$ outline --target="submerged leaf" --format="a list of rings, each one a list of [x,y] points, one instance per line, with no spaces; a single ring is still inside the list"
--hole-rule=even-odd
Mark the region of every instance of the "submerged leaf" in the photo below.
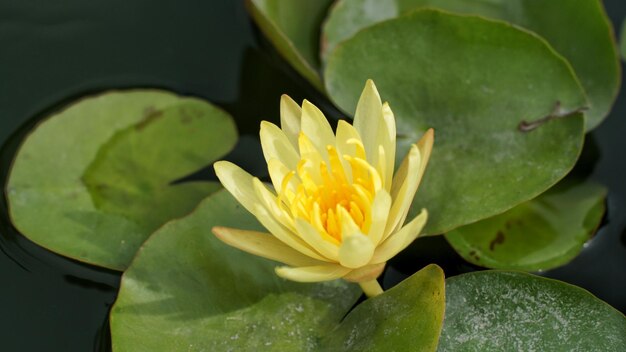
[[[590,238],[598,227],[605,211],[606,188],[594,183],[574,183],[568,182],[560,184],[532,200],[521,204],[502,214],[457,229],[446,234],[446,239],[463,258],[474,264],[491,268],[526,270],[530,271],[550,269],[565,264],[577,256],[583,248],[583,244]]]

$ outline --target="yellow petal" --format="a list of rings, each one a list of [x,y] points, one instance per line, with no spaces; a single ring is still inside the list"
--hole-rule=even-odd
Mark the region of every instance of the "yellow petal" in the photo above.
[[[275,270],[277,275],[283,278],[294,281],[303,282],[314,282],[334,280],[340,278],[349,273],[352,270],[338,265],[322,265],[320,266],[316,266],[298,267],[294,268],[290,267],[277,267]]]
[[[379,190],[376,194],[372,203],[371,210],[372,215],[371,225],[369,231],[368,236],[374,245],[378,245],[382,239],[388,218],[392,200],[390,195],[384,190]]]
[[[279,193],[286,191],[295,192],[296,188],[299,183],[297,177],[291,177],[285,185],[283,185],[285,178],[292,170],[288,169],[280,160],[276,159],[272,159],[268,161],[268,171],[273,185],[276,192]],[[283,186],[287,187],[283,190]]]
[[[394,176],[391,193],[392,199],[392,205],[390,211],[388,220],[383,238],[384,240],[392,233],[401,227],[407,215],[414,196],[418,188],[419,172],[421,161],[420,151],[416,145],[412,145],[406,157]]]
[[[339,249],[337,245],[331,242],[332,238],[326,234],[322,234],[309,223],[306,221],[299,218],[295,220],[295,225],[298,233],[304,241],[318,252],[328,259],[333,261],[337,261],[339,254]]]
[[[234,196],[236,200],[244,206],[250,213],[255,214],[255,206],[258,202],[258,200],[253,185],[253,181],[254,177],[233,163],[226,161],[219,161],[214,164],[215,172],[222,185]]]
[[[361,138],[355,128],[350,124],[344,120],[340,120],[337,125],[336,146],[338,153],[342,157],[340,158],[348,180],[352,183],[352,175],[351,168],[347,160],[343,156],[346,155],[360,157],[364,157],[364,155],[357,155],[355,143],[352,141],[357,141],[361,142]]]
[[[278,159],[286,166],[291,169],[295,169],[296,166],[299,160],[299,156],[296,150],[282,130],[272,123],[265,121],[261,121],[260,138],[264,156],[267,163],[272,159]]]
[[[296,250],[310,257],[323,261],[328,261],[328,260],[303,241],[299,236],[282,226],[269,212],[262,204],[256,204],[254,213],[261,224],[273,235],[282,242]]]
[[[282,210],[276,196],[256,177],[253,181],[253,186],[258,199],[261,204],[265,206],[265,207],[276,220],[288,230],[295,233],[295,225],[293,219],[289,216],[287,212]]]
[[[302,113],[300,106],[287,95],[283,94],[281,97],[280,106],[280,114],[281,128],[284,132],[286,136],[296,149],[298,145],[298,135],[300,131],[301,112]]]
[[[431,153],[434,142],[434,131],[431,127],[430,129],[426,131],[420,140],[418,141],[417,146],[420,151],[421,157],[421,162],[418,179],[418,186],[421,181],[423,175],[430,158]]]
[[[354,127],[358,132],[362,139],[365,149],[367,161],[372,165],[377,165],[378,151],[378,136],[380,128],[384,125],[384,120],[381,100],[378,92],[372,80],[368,79],[358,102],[354,119]]]
[[[310,266],[323,265],[324,262],[308,257],[286,245],[270,234],[266,233],[223,227],[215,227],[211,230],[218,238],[227,244],[249,253],[263,257],[272,260],[278,261],[291,266]]]
[[[369,263],[374,253],[375,247],[374,245],[368,237],[359,233],[347,236],[343,236],[341,245],[339,249],[339,261],[342,266],[354,269],[361,267]]]
[[[379,138],[380,144],[384,149],[386,166],[384,170],[385,188],[389,193],[391,188],[395,161],[396,137],[396,132],[395,119],[393,113],[390,108],[388,103],[384,103],[382,109],[384,121],[384,128],[381,128],[379,132]]]
[[[390,259],[405,248],[418,237],[426,222],[428,215],[426,210],[422,209],[421,213],[397,232],[393,234],[386,240],[382,244],[377,247],[371,261],[372,264],[383,263]]]
[[[335,145],[335,136],[331,127],[328,121],[322,112],[318,108],[305,99],[302,106],[301,131],[304,132],[319,152],[325,155],[327,145]]]

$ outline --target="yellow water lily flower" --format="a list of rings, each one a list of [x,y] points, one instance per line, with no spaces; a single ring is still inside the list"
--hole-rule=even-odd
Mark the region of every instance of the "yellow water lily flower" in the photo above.
[[[381,273],[387,261],[411,243],[420,233],[427,220],[427,213],[424,209],[412,220],[404,224],[408,211],[423,175],[432,149],[434,134],[432,129],[428,130],[417,144],[413,144],[394,176],[396,140],[395,120],[389,105],[382,102],[373,81],[368,80],[358,103],[353,125],[340,120],[335,134],[322,112],[305,99],[301,107],[285,94],[281,100],[281,128],[266,121],[261,122],[260,138],[272,183],[273,189],[230,162],[222,161],[215,163],[215,171],[222,184],[270,233],[220,227],[213,228],[213,232],[225,243],[250,253],[281,262],[288,266],[276,267],[276,273],[286,279],[303,282],[315,282],[341,278],[359,283],[368,296],[378,295],[382,290],[376,279]]]

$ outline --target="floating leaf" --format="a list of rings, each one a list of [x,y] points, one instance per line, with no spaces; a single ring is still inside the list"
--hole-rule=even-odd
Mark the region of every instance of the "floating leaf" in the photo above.
[[[446,310],[443,329],[438,349],[439,352],[538,351],[626,351],[626,319],[621,313],[583,289],[558,281],[523,273],[491,271],[483,271],[453,277],[446,280]]]
[[[194,208],[201,199],[219,188],[217,183],[199,182],[171,184],[176,180],[210,163],[224,154],[235,144],[236,132],[233,122],[227,114],[205,102],[194,98],[183,98],[167,92],[149,90],[113,92],[83,99],[44,120],[24,141],[13,164],[7,189],[11,218],[17,229],[34,242],[53,251],[78,260],[118,270],[125,269],[139,247],[152,231],[168,220],[185,215]]]
[[[479,0],[340,0],[332,8],[323,28],[323,36],[322,57],[327,57],[341,41],[348,39],[360,30],[381,21],[399,16],[420,8],[433,7],[457,13],[481,15],[490,18],[503,20],[535,32],[547,39],[556,50],[571,62],[589,97],[591,108],[587,115],[587,130],[597,126],[609,112],[619,90],[620,70],[617,52],[613,37],[613,29],[600,0],[493,0],[487,1]],[[422,32],[414,32],[413,36],[420,36]],[[431,55],[426,50],[422,55]]]
[[[319,73],[319,39],[321,23],[332,0],[298,1],[263,0],[248,0],[248,5],[253,18],[263,32],[274,45],[280,54],[303,76],[319,89],[324,90]]]
[[[584,244],[593,234],[598,227],[605,210],[606,188],[592,182],[576,184],[568,182],[560,184],[532,200],[521,204],[502,214],[457,229],[446,234],[446,239],[463,258],[474,264],[491,268],[526,270],[532,271],[552,268],[565,264],[578,255]]]
[[[327,339],[327,348],[320,351],[436,351],[444,315],[444,273],[437,265],[429,265],[404,281],[381,295],[368,300],[359,305],[346,317],[338,328]]]
[[[429,209],[429,220],[425,231],[429,234],[436,234],[501,213],[520,203],[535,197],[553,185],[573,167],[582,147],[584,128],[584,117],[575,111],[586,104],[584,94],[569,65],[542,40],[534,35],[502,23],[479,18],[453,15],[431,10],[423,10],[366,28],[337,48],[331,55],[325,74],[327,89],[334,101],[346,111],[354,111],[361,85],[370,77],[374,80],[384,100],[388,101],[397,118],[400,148],[406,150],[408,144],[416,142],[423,131],[430,127],[435,128],[435,143],[429,166],[413,206],[413,213],[420,208]],[[405,155],[400,149],[395,155]]]
[[[119,295],[110,315],[113,351],[259,351],[326,351],[379,350],[388,345],[403,351],[408,347],[430,352],[435,349],[443,319],[444,290],[443,273],[437,266],[430,266],[384,294],[361,304],[339,324],[361,293],[358,286],[341,281],[311,284],[297,283],[281,279],[273,272],[277,263],[237,250],[220,242],[209,230],[215,225],[232,226],[259,230],[258,222],[226,192],[221,190],[208,198],[189,216],[169,223],[152,235],[124,275]]]

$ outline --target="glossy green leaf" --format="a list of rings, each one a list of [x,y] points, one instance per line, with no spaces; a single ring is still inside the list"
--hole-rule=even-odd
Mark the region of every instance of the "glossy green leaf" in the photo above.
[[[438,352],[542,351],[582,351],[587,352],[626,351],[626,318],[621,313],[583,289],[558,281],[523,273],[491,271],[482,271],[454,277],[446,279],[446,310],[443,329],[439,343]]]
[[[397,118],[399,150],[396,155],[403,157],[409,143],[415,143],[428,127],[435,128],[435,141],[430,163],[412,207],[413,213],[422,208],[428,208],[429,218],[425,231],[429,234],[438,234],[503,212],[518,204],[535,197],[552,186],[572,168],[581,150],[584,130],[584,117],[575,111],[586,104],[583,92],[569,65],[542,40],[534,35],[502,23],[474,17],[458,16],[430,10],[422,10],[366,28],[339,46],[331,55],[325,74],[327,89],[334,101],[346,111],[354,111],[363,84],[369,77],[374,80],[384,100],[388,101]]]
[[[409,350],[434,351],[440,333],[444,311],[444,283],[442,270],[435,266],[429,266],[382,295],[364,302],[340,322],[362,293],[359,287],[341,280],[314,284],[295,283],[281,279],[273,272],[277,263],[240,251],[220,242],[209,230],[216,225],[261,230],[256,220],[224,190],[205,199],[191,215],[167,224],[152,235],[124,275],[118,297],[111,314],[111,332],[114,351],[277,351],[404,351]]]
[[[236,130],[231,119],[226,113],[199,99],[179,97],[170,93],[152,90],[131,91],[107,93],[83,99],[42,121],[23,143],[13,164],[7,189],[11,218],[17,229],[34,242],[60,254],[82,261],[118,270],[125,269],[141,244],[158,227],[168,220],[188,214],[201,199],[220,187],[217,183],[199,182],[172,184],[172,182],[207,165],[227,152],[233,146],[236,139]]]
[[[362,29],[381,21],[399,16],[420,8],[433,7],[452,12],[467,14],[473,14],[506,21],[535,32],[548,40],[552,46],[572,64],[588,95],[591,105],[587,115],[587,130],[597,126],[609,112],[618,92],[620,83],[620,68],[611,24],[600,0],[495,0],[491,1],[477,0],[340,0],[333,7],[323,28],[323,58],[333,51],[338,43],[349,38]],[[419,36],[421,32],[415,32],[414,36]]]
[[[297,1],[265,0],[248,0],[247,3],[253,18],[260,28],[284,58],[303,76],[319,89],[324,90],[318,70],[320,65],[319,58],[319,40],[321,23],[330,5],[333,0]]]
[[[474,264],[491,268],[526,270],[530,271],[550,269],[567,263],[579,254],[584,244],[593,234],[598,227],[605,211],[605,200],[607,191],[604,187],[594,183],[577,183],[567,182],[558,185],[533,200],[523,203],[502,214],[457,229],[446,234],[446,239],[463,258]]]
[[[345,318],[341,324],[327,339],[327,347],[320,351],[424,351],[436,351],[444,315],[444,273],[437,265],[429,265],[383,294],[368,300],[359,305]]]

